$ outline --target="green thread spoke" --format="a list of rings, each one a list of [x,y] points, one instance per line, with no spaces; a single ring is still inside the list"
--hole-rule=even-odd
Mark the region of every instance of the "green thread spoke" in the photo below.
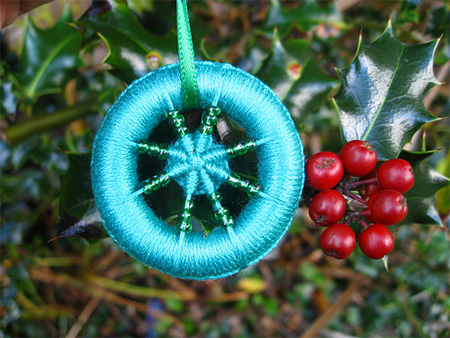
[[[165,114],[168,119],[169,124],[173,127],[174,133],[177,137],[181,138],[187,135],[188,131],[187,127],[185,125],[185,119],[183,115],[178,111],[177,110],[173,110],[171,111],[170,111]]]
[[[251,139],[244,143],[241,142],[235,145],[226,148],[227,153],[230,158],[234,158],[237,156],[243,155],[249,153],[247,152],[252,152],[256,150],[257,148],[257,144],[255,140]]]
[[[157,175],[153,176],[150,182],[148,183],[144,186],[144,193],[148,195],[149,194],[150,194],[154,191],[158,190],[162,187],[166,187],[171,180],[170,176],[164,171]]]
[[[145,143],[140,143],[137,145],[137,149],[139,153],[146,154],[151,157],[156,157],[161,160],[166,160],[168,156],[168,149],[166,145],[164,144],[158,144],[154,142],[153,142],[149,144]]]
[[[205,110],[203,114],[201,124],[199,128],[199,132],[205,135],[211,135],[213,131],[213,127],[217,124],[218,120],[218,116],[221,112],[221,108],[213,106],[208,106]]]
[[[232,173],[228,179],[228,181],[227,181],[232,187],[237,188],[245,192],[246,192],[249,197],[253,197],[257,196],[260,190],[260,186],[255,182],[252,182],[248,180],[243,179],[238,175],[234,173]]]
[[[178,220],[178,226],[179,230],[188,233],[192,231],[192,225],[191,220],[192,222],[192,210],[194,206],[194,202],[189,198],[188,197],[185,201],[184,208],[181,214],[179,215]]]
[[[222,200],[222,197],[220,193],[216,191],[208,197],[215,210],[214,211],[214,215],[216,220],[218,221],[221,226],[225,227],[232,226],[234,223],[233,217],[229,214],[229,210],[225,208],[220,205],[220,201]]]

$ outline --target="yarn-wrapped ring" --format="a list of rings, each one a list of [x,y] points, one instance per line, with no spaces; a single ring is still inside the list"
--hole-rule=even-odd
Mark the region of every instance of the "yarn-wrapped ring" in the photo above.
[[[240,124],[254,140],[266,140],[259,145],[256,151],[258,159],[258,177],[262,192],[249,200],[236,219],[233,226],[216,228],[207,236],[200,232],[184,233],[157,217],[139,192],[137,142],[147,138],[165,117],[165,113],[183,106],[180,76],[178,64],[168,65],[152,72],[133,82],[119,97],[109,110],[95,138],[92,159],[92,181],[96,204],[102,217],[105,228],[114,241],[133,257],[151,267],[176,277],[201,280],[226,277],[259,261],[276,246],[290,226],[302,192],[304,179],[304,158],[302,144],[297,131],[288,111],[271,89],[255,77],[230,65],[203,61],[195,62],[202,108],[214,102],[233,120]]]

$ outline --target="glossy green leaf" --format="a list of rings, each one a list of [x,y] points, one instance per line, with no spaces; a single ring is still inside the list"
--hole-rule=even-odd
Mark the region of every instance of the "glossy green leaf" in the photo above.
[[[151,71],[167,64],[174,63],[177,61],[177,48],[176,35],[173,31],[162,37],[154,35],[150,33],[141,25],[136,17],[130,10],[125,2],[111,1],[112,7],[110,11],[96,15],[84,16],[79,22],[79,24],[90,28],[96,31],[100,38],[104,40],[110,52],[103,62],[107,63],[113,67],[112,73],[124,81],[129,83]],[[95,1],[92,6],[97,6]]]
[[[398,158],[403,159],[407,161],[412,165],[416,165],[415,164],[424,160],[430,157],[435,154],[438,150],[437,149],[435,150],[431,150],[419,152],[403,150],[402,151],[399,155]]]
[[[371,143],[381,160],[396,158],[405,144],[409,142],[416,131],[425,124],[437,119],[425,109],[422,101],[425,94],[430,88],[438,84],[433,73],[433,58],[438,40],[423,44],[413,45],[405,44],[397,40],[389,23],[384,33],[374,42],[364,46],[360,37],[358,50],[354,59],[347,68],[337,70],[341,83],[339,91],[336,95],[335,100],[340,113],[342,137],[346,142],[356,139],[366,140]]]
[[[321,3],[315,0],[306,0],[301,5],[296,8],[288,8],[281,5],[279,0],[272,0],[270,9],[263,27],[270,33],[271,33],[274,27],[278,27],[282,36],[284,36],[294,25],[304,32],[308,31],[315,26],[325,23],[330,23],[337,24],[342,22],[342,18],[334,3],[328,4]]]
[[[78,54],[81,44],[81,33],[75,28],[70,26],[71,18],[69,7],[67,7],[59,22],[52,28],[45,30],[41,30],[35,25],[31,19],[28,20],[24,43],[21,56],[22,68],[20,72],[15,75],[26,97],[30,99],[34,99],[41,94],[60,92],[66,83],[77,74],[77,69],[81,64]]]
[[[407,199],[408,207],[408,214],[401,224],[417,223],[422,224],[429,224],[442,225],[439,213],[436,207],[436,193],[441,189],[449,186],[450,180],[436,171],[427,163],[426,159],[432,155],[437,151],[414,152],[402,151],[398,157],[406,160],[412,164],[415,179],[415,183],[411,190],[404,194]]]
[[[444,216],[444,217],[450,213],[450,186],[448,186],[439,190],[436,197],[437,208],[440,214]],[[450,153],[448,153],[447,156],[440,161],[436,168],[440,172],[447,176],[450,176]]]
[[[304,123],[307,117],[310,113],[314,113],[321,107],[325,100],[329,98],[331,93],[338,85],[338,81],[323,73],[315,59],[311,57],[305,65],[300,78],[296,81],[293,84],[283,101],[297,124]]]
[[[67,237],[81,237],[87,239],[100,239],[106,237],[106,233],[102,225],[102,220],[96,206],[91,184],[90,165],[91,157],[90,153],[83,154],[73,153],[67,153],[67,157],[69,162],[69,168],[66,174],[60,176],[61,191],[60,198],[59,217],[58,221],[59,231],[58,235],[52,239],[57,239]]]
[[[275,29],[275,31],[271,51],[264,61],[259,70],[255,75],[271,88],[279,98],[284,99],[290,90],[295,81],[300,77],[305,63],[309,61],[312,55],[310,43],[305,40],[291,40],[287,43],[282,43]]]
[[[407,199],[408,213],[406,217],[401,224],[409,224],[413,223],[424,224],[430,224],[437,225],[441,226],[442,224],[439,214],[436,208],[436,197],[428,197],[430,198]]]
[[[450,180],[435,170],[425,161],[421,161],[413,165],[413,170],[415,178],[414,185],[411,190],[405,193],[405,197],[408,199],[419,198],[427,198],[432,197],[436,194],[438,190],[450,184]]]
[[[256,75],[271,88],[284,103],[297,123],[303,123],[309,113],[317,111],[325,99],[329,97],[330,92],[339,85],[337,81],[323,73],[313,56],[310,43],[305,40],[290,40],[286,43],[281,42],[276,32],[274,36],[272,50],[266,58]]]

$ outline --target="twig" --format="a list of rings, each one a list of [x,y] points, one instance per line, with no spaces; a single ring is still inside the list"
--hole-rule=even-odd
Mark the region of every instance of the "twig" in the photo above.
[[[66,124],[72,121],[83,117],[89,114],[96,112],[96,104],[94,100],[90,100],[80,104],[78,104],[72,107],[64,108],[48,114],[42,114],[28,119],[6,128],[2,133],[2,137],[6,142],[13,143],[18,143],[27,138],[35,134],[43,132]]]
[[[345,307],[350,300],[353,293],[357,291],[364,281],[364,277],[360,274],[350,285],[334,304],[333,304],[310,326],[306,330],[301,337],[317,337],[321,330],[325,328],[328,323],[338,314],[341,309]]]
[[[67,338],[76,338],[79,333],[93,312],[96,308],[100,301],[100,298],[94,297],[90,299],[90,300],[80,315],[77,320],[68,333],[66,337]]]

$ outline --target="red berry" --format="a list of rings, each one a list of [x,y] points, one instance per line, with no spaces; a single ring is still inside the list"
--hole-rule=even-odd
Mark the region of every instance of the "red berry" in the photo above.
[[[381,164],[378,170],[378,174],[379,184],[383,190],[392,189],[404,193],[411,189],[414,184],[414,177],[413,170],[410,164],[406,161],[402,159],[393,159],[385,162]]]
[[[369,220],[375,223],[380,223],[386,225],[390,225],[398,223],[402,221],[406,217],[408,210],[406,198],[399,192],[395,190],[384,190],[371,196],[369,200],[368,205],[371,214]]]
[[[381,191],[382,190],[378,183],[378,181],[371,183],[364,184],[360,192],[363,199],[367,199],[370,196]],[[377,169],[374,169],[372,172],[365,176],[360,179],[362,181],[369,180],[377,178]]]
[[[332,225],[325,229],[320,238],[320,245],[323,251],[326,255],[340,259],[348,258],[353,251],[356,244],[356,237],[354,232],[347,224],[337,223]]]
[[[338,191],[329,189],[322,191],[315,196],[312,201],[309,208],[309,214],[311,218],[317,226],[323,226],[325,227],[336,223],[342,219],[345,215],[346,209],[346,201],[342,194]]]
[[[363,230],[358,237],[358,242],[361,249],[365,255],[373,259],[379,259],[383,257],[391,252],[394,246],[394,239],[390,231],[384,226],[380,224],[374,224]]]
[[[323,190],[330,189],[337,185],[342,178],[344,169],[342,162],[338,155],[327,151],[317,153],[310,158],[306,164],[305,169],[307,181],[314,189]]]
[[[359,177],[364,176],[368,174],[375,168],[377,161],[377,155],[371,145],[366,141],[357,140],[353,140],[345,144],[341,150],[339,155],[343,163],[346,172],[353,176]]]

